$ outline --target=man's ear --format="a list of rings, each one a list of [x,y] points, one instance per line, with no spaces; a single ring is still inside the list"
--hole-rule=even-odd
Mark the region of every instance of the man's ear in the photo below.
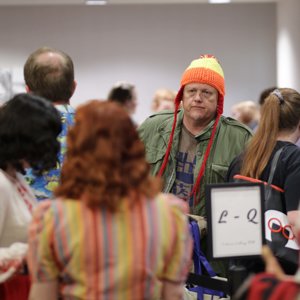
[[[72,95],[73,95],[76,89],[77,85],[77,81],[75,79],[73,82],[72,91]]]
[[[299,134],[300,132],[300,120],[297,127],[298,127]]]
[[[25,87],[26,93],[30,93],[31,91],[29,87],[27,86],[29,85],[25,85]]]

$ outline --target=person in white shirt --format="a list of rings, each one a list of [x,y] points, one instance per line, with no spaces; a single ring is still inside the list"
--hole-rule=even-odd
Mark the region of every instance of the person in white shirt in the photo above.
[[[24,93],[15,96],[4,104],[0,109],[0,217],[0,274],[9,269],[10,264],[15,263],[16,248],[12,246],[16,243],[27,243],[27,237],[28,225],[31,220],[32,211],[37,202],[30,188],[23,178],[26,167],[31,166],[35,173],[39,174],[55,166],[57,162],[57,155],[60,147],[57,138],[61,130],[61,122],[59,113],[51,103],[43,98],[36,96]],[[21,261],[23,257],[18,253],[17,258]],[[22,253],[25,254],[27,247],[23,247]]]

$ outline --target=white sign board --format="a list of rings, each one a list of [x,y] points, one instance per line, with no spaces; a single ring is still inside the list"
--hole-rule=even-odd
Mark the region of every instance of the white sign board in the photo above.
[[[207,212],[210,252],[212,258],[222,258],[237,257],[256,256],[261,254],[261,249],[264,239],[263,204],[263,185],[255,183],[234,183],[230,184],[208,185],[206,189]]]

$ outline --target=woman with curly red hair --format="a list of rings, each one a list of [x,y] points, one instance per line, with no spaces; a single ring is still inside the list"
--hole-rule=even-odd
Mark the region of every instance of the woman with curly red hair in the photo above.
[[[63,299],[120,299],[124,300],[159,299],[182,299],[182,289],[190,266],[192,243],[185,214],[188,208],[185,203],[173,196],[159,193],[161,186],[160,179],[151,177],[149,171],[150,167],[146,161],[144,146],[138,136],[135,126],[124,109],[117,104],[93,100],[77,109],[75,123],[68,133],[66,158],[62,169],[61,182],[55,193],[57,200],[41,203],[35,213],[30,229],[29,267],[33,283],[31,291],[31,299],[55,299],[59,296]]]

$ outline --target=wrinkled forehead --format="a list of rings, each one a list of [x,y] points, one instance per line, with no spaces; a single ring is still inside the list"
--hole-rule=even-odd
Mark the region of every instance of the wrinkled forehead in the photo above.
[[[207,90],[213,92],[218,93],[217,89],[212,86],[208,84],[202,83],[188,83],[190,84],[186,84],[184,88],[185,91],[190,89]]]

